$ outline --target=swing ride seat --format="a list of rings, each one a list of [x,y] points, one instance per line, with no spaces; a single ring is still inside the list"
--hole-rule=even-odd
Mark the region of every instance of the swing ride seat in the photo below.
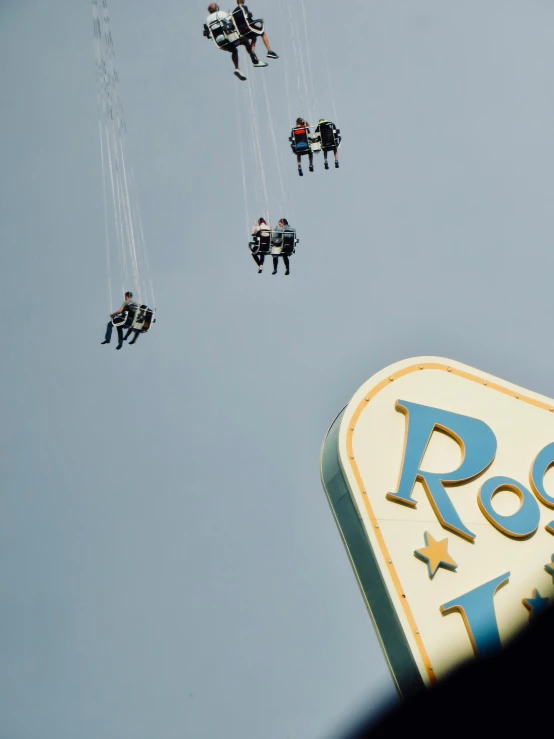
[[[143,304],[136,312],[136,314],[132,323],[132,328],[145,334],[150,328],[153,322],[154,311]]]
[[[296,237],[296,231],[293,229],[282,232],[282,248],[281,255],[285,256],[289,256],[295,253],[295,248],[299,241]]]
[[[129,307],[120,313],[117,313],[112,319],[112,324],[114,327],[131,328],[133,325],[138,308],[138,306],[134,305]]]
[[[252,254],[256,255],[261,254],[269,254],[271,247],[271,240],[273,231],[263,231],[258,233],[249,244]]]
[[[331,121],[327,121],[319,124],[319,137],[322,151],[327,151],[335,149],[339,147],[341,141],[340,132]]]
[[[251,39],[264,34],[264,24],[263,19],[250,20],[242,6],[237,6],[231,14],[237,31],[241,38]]]
[[[299,155],[303,155],[309,153],[312,149],[312,144],[311,137],[306,127],[298,127],[292,129],[291,135],[289,138],[293,152]]]
[[[225,50],[231,49],[236,46],[240,39],[240,35],[231,16],[230,18],[217,19],[211,22],[208,26],[208,31],[210,36],[218,48]]]
[[[277,230],[265,231],[256,236],[253,241],[248,244],[253,255],[267,255],[272,253],[272,248],[280,247],[279,255],[290,256],[295,252],[296,245],[299,241],[296,237],[296,233],[295,229],[288,229],[287,231]]]

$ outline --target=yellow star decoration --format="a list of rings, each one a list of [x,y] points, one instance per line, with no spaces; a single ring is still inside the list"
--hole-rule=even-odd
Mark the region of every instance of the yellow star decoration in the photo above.
[[[448,540],[446,538],[440,541],[435,540],[431,534],[425,532],[424,536],[426,545],[425,547],[414,551],[414,555],[421,560],[427,563],[430,578],[432,579],[440,567],[453,571],[457,568],[457,564],[447,552]]]

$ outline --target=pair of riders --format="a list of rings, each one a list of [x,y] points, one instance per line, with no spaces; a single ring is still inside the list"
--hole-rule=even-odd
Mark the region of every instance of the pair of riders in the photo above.
[[[261,36],[267,50],[267,57],[271,59],[279,59],[278,55],[272,50],[261,21],[254,21],[253,16],[243,0],[237,0],[237,8],[231,14],[221,11],[217,3],[211,3],[208,7],[208,16],[204,25],[203,35],[208,38],[212,37],[211,25],[217,21],[227,24],[234,29],[233,17],[238,10],[241,14],[250,32],[234,41],[220,47],[231,53],[235,69],[234,73],[242,82],[248,78],[239,70],[238,46],[244,45],[255,67],[264,67],[268,66],[266,62],[260,61],[255,52],[257,36]]]
[[[328,156],[328,150],[333,151],[335,164],[335,168],[339,168],[337,145],[328,146],[322,139],[322,133],[326,127],[332,129],[331,135],[333,144],[340,143],[339,131],[336,128],[335,124],[330,121],[320,118],[312,136],[310,129],[310,125],[304,118],[298,117],[292,132],[292,136],[290,140],[294,141],[296,131],[300,131],[305,132],[305,150],[300,151],[297,144],[293,144],[293,149],[296,149],[298,170],[299,175],[303,176],[301,164],[301,155],[308,154],[309,160],[309,171],[314,172],[313,157],[313,152],[310,146],[310,141],[320,140],[324,156],[324,165],[325,169],[329,169]]]
[[[286,218],[280,218],[277,229],[271,230],[264,218],[260,217],[254,224],[252,231],[252,235],[256,241],[262,236],[271,236],[271,252],[273,263],[273,275],[277,274],[279,256],[282,256],[285,266],[285,275],[290,275],[290,269],[289,258],[286,254],[282,254],[283,242],[283,238],[282,233],[294,231]],[[253,258],[258,266],[258,273],[262,273],[263,266],[265,258],[265,254],[252,254]]]

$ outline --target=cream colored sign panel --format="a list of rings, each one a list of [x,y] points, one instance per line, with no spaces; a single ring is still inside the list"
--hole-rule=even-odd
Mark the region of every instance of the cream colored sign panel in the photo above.
[[[554,401],[471,368],[442,358],[417,358],[395,364],[375,376],[358,391],[345,411],[340,429],[338,447],[340,463],[390,597],[423,681],[429,684],[472,655],[493,651],[546,606],[554,594],[554,471]]]

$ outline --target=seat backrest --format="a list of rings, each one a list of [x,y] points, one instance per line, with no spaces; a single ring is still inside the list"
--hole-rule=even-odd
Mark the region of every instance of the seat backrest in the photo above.
[[[142,329],[145,319],[147,306],[143,304],[137,310],[134,317],[133,324],[133,328],[138,329]]]
[[[243,6],[237,6],[232,13],[233,18],[237,29],[240,35],[244,36],[250,32],[250,28],[246,14],[244,10]]]
[[[241,37],[249,37],[251,38],[263,34],[263,20],[259,19],[255,21],[250,21],[243,6],[237,6],[231,14],[235,23],[237,29]],[[256,22],[256,25],[251,25]]]
[[[259,242],[259,246],[258,253],[267,254],[270,250],[271,234],[269,230],[258,231]]]
[[[308,132],[307,128],[303,127],[292,129],[292,137],[295,149],[297,152],[306,151],[309,149]]]
[[[286,255],[290,255],[294,252],[296,241],[296,232],[293,230],[288,230],[283,233],[282,246],[282,253]]]
[[[322,148],[333,148],[336,146],[335,135],[335,129],[334,125],[330,122],[326,122],[319,125],[319,129],[321,141]]]
[[[144,332],[148,331],[151,326],[153,319],[154,312],[151,308],[146,308],[143,326],[142,327],[142,332]]]
[[[132,326],[134,321],[135,315],[137,311],[137,306],[133,304],[134,305],[127,306],[125,310],[121,313],[116,314],[112,319],[112,324],[115,326],[119,326],[124,328],[128,328]]]
[[[238,34],[232,21],[227,19],[216,19],[209,24],[209,30],[212,37],[217,45],[224,48],[238,39]]]

